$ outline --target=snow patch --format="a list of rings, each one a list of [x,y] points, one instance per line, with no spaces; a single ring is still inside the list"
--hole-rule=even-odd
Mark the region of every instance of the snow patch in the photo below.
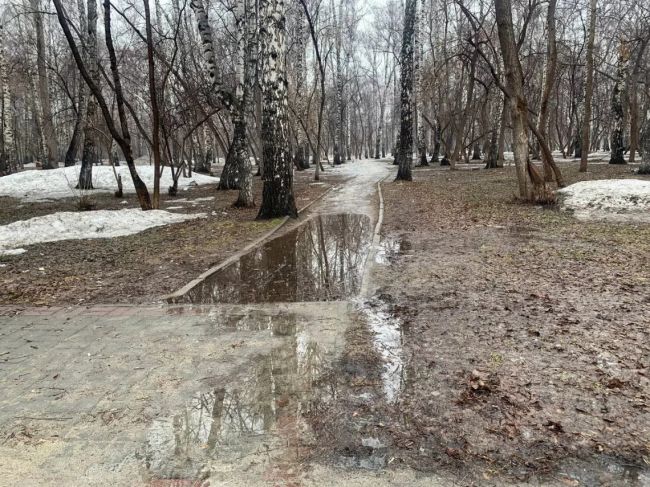
[[[0,255],[7,255],[9,256],[14,255],[18,255],[22,254],[26,252],[26,249],[21,248],[9,249],[4,249],[0,246]]]
[[[111,193],[118,189],[112,167],[104,166],[93,166],[93,185],[95,189],[82,191],[74,188],[78,181],[80,166],[73,166],[48,170],[29,170],[5,176],[0,178],[0,196],[7,196],[29,201],[41,201],[73,197],[77,197],[81,194],[104,193]],[[219,178],[193,172],[192,178],[179,177],[178,184],[178,190],[187,190],[189,187],[217,183]],[[115,169],[122,179],[124,193],[136,193],[127,166],[120,166]],[[139,166],[136,170],[151,192],[153,190],[154,172],[154,166]],[[164,168],[159,187],[164,190],[173,184],[170,168]]]
[[[627,179],[604,180],[583,181],[558,190],[559,202],[562,209],[573,211],[575,216],[582,220],[601,220],[619,222],[644,223],[650,223],[650,180]]]
[[[45,242],[76,239],[109,238],[135,234],[150,228],[205,217],[205,213],[199,213],[187,215],[158,210],[143,211],[139,209],[124,209],[120,210],[102,210],[86,212],[60,212],[11,223],[0,227],[0,255],[14,255],[25,252],[22,246]]]

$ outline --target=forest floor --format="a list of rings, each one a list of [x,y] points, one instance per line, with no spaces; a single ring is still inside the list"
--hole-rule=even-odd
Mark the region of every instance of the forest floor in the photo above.
[[[279,220],[255,221],[259,207],[247,209],[234,208],[232,204],[237,198],[237,191],[216,191],[214,184],[180,191],[176,197],[161,194],[161,209],[187,214],[206,213],[206,218],[154,228],[129,236],[105,239],[68,240],[31,245],[26,253],[14,256],[0,256],[0,304],[19,304],[43,306],[72,304],[123,303],[151,303],[179,288],[209,268],[227,258],[277,225]],[[78,211],[78,197],[40,202],[24,202],[10,197],[0,197],[0,225],[63,211]],[[298,208],[304,207],[343,179],[332,172],[322,173],[320,183],[313,183],[313,172],[296,172],[294,189]],[[95,209],[116,210],[139,207],[136,196],[130,193],[123,198],[116,198],[109,194],[95,194],[91,197]],[[255,201],[260,203],[262,184],[260,178],[254,178]]]
[[[414,182],[382,182],[385,204],[382,247],[371,275],[376,291],[362,305],[365,313],[393,321],[397,339],[379,335],[361,319],[346,332],[346,349],[336,372],[340,400],[322,405],[312,416],[322,446],[320,453],[372,464],[377,458],[367,439],[381,446],[394,467],[407,466],[420,471],[453,472],[463,485],[490,484],[502,479],[514,482],[554,480],[563,485],[649,485],[650,453],[650,225],[583,222],[564,211],[517,203],[514,169],[449,171],[439,167],[421,167],[414,170]],[[630,168],[594,164],[582,175],[574,162],[561,162],[568,185],[582,179],[639,178]]]

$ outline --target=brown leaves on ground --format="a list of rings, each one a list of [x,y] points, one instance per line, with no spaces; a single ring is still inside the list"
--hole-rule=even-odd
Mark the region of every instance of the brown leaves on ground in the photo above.
[[[390,297],[391,309],[402,321],[403,386],[396,404],[372,398],[372,415],[349,421],[348,435],[370,434],[378,416],[387,426],[381,432],[397,465],[404,463],[419,469],[449,468],[478,479],[505,477],[517,481],[548,474],[561,481],[588,473],[593,484],[616,485],[628,464],[642,466],[650,454],[650,320],[649,308],[650,226],[580,222],[567,213],[515,201],[516,181],[513,168],[471,171],[433,167],[414,170],[414,182],[382,182],[385,205],[383,233],[386,257],[373,271],[378,296]],[[593,164],[588,173],[579,173],[577,163],[560,163],[568,184],[583,179],[638,177],[629,168]],[[345,415],[345,401],[330,406],[339,418]],[[330,417],[324,411],[319,420],[326,425]]]

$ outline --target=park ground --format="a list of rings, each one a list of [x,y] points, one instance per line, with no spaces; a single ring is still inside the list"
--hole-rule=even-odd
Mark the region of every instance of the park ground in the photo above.
[[[209,485],[256,485],[650,485],[650,224],[579,221],[570,212],[517,202],[514,168],[488,170],[462,165],[455,171],[436,166],[415,168],[413,182],[393,182],[394,167],[387,161],[360,161],[324,177],[322,185],[310,185],[311,171],[298,174],[296,193],[301,207],[334,186],[334,191],[311,210],[314,214],[377,206],[378,196],[351,186],[366,171],[373,175],[362,182],[366,189],[381,185],[384,207],[380,241],[367,264],[365,285],[359,296],[336,302],[191,306],[154,305],[162,297],[269,230],[269,224],[252,221],[256,211],[229,208],[234,193],[221,193],[195,210],[211,214],[205,225],[190,221],[111,240],[66,241],[30,246],[25,254],[3,258],[0,297],[4,324],[0,334],[6,393],[0,405],[0,463],[12,481],[45,485],[83,480],[84,485]],[[560,162],[568,184],[584,179],[638,178],[631,167],[595,163],[582,175],[574,162]],[[215,195],[214,189],[206,186],[180,195],[188,200]],[[33,215],[55,210],[62,203],[29,206]],[[0,212],[2,223],[12,221],[13,209]],[[378,211],[359,209],[375,222]]]

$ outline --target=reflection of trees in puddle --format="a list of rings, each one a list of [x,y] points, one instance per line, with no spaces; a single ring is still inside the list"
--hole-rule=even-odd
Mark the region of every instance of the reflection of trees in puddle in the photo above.
[[[390,236],[382,239],[375,254],[375,262],[379,264],[388,265],[392,263],[399,254],[401,249],[401,239],[397,237],[390,237]]]
[[[391,264],[402,254],[411,250],[411,243],[402,236],[393,236],[389,235],[382,238],[375,254],[375,262],[379,264],[387,265]]]
[[[287,337],[286,342],[256,362],[250,374],[221,388],[197,394],[189,400],[184,410],[171,418],[155,419],[148,433],[144,454],[149,477],[167,479],[200,479],[208,476],[211,464],[236,465],[247,457],[259,455],[258,461],[268,459],[274,439],[280,438],[284,446],[296,444],[306,428],[302,416],[310,406],[312,385],[320,376],[324,365],[323,350],[305,331],[295,332],[295,320],[291,326],[286,319],[272,333]]]
[[[243,256],[239,260],[215,274],[189,292],[186,297],[191,303],[244,303],[334,300],[356,295],[360,288],[365,260],[369,250],[370,236],[370,219],[364,215],[343,214],[318,216],[282,236],[272,240]]]
[[[361,309],[366,318],[368,326],[374,335],[372,344],[382,359],[383,364],[381,373],[383,392],[387,402],[392,403],[396,401],[405,384],[406,374],[403,353],[403,332],[400,319],[393,315],[388,308],[387,304],[373,299]]]

